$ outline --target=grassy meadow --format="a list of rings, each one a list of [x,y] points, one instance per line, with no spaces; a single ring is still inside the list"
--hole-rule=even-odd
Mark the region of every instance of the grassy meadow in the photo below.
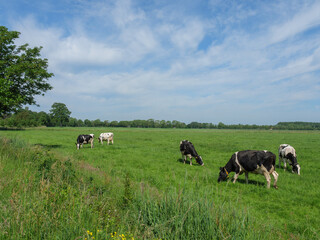
[[[319,178],[320,160],[320,131],[272,131],[183,129],[85,128],[32,128],[24,130],[0,130],[2,141],[0,164],[0,211],[2,218],[0,222],[0,236],[5,239],[94,239],[165,239],[320,239],[320,182]],[[288,172],[278,168],[278,156],[276,166],[279,174],[278,189],[267,189],[264,176],[249,174],[249,184],[245,184],[245,175],[240,176],[236,184],[229,181],[217,184],[219,167],[224,166],[235,151],[251,149],[271,151],[277,155],[278,146],[283,143],[287,143],[295,147],[301,169],[300,176],[291,173],[290,166]],[[185,139],[191,141],[206,164],[201,168],[193,159],[193,165],[183,164],[179,148],[179,142]],[[114,132],[114,145],[101,144],[95,139],[93,150],[88,144],[78,151],[75,144],[78,135],[94,133],[96,139],[103,132]]]

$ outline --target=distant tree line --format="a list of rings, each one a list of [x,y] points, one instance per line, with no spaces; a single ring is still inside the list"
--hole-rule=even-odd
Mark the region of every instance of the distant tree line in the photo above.
[[[0,126],[5,127],[16,127],[16,128],[45,126],[50,127],[62,127],[66,126],[71,127],[123,127],[146,128],[181,128],[204,129],[253,129],[276,130],[320,130],[320,123],[304,122],[280,122],[275,125],[266,125],[234,124],[228,125],[221,122],[217,124],[209,123],[192,122],[188,124],[175,120],[171,121],[150,119],[146,120],[118,121],[107,121],[109,120],[101,121],[100,119],[92,120],[87,119],[83,120],[70,117],[71,113],[63,103],[54,103],[49,114],[43,111],[37,112],[32,111],[27,108],[21,109],[14,113],[10,114],[5,118],[0,118]]]

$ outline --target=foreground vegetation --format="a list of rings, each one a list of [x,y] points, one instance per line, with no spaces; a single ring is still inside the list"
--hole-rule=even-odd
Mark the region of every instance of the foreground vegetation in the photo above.
[[[92,128],[45,128],[16,131],[1,131],[0,162],[0,211],[2,218],[0,225],[0,235],[2,239],[94,239],[196,239],[319,239],[319,200],[320,195],[318,175],[317,171],[320,166],[318,148],[320,132],[237,131],[217,130],[149,129],[137,129],[119,128],[111,129],[115,134],[115,144],[107,146],[96,143],[93,150],[87,146],[77,151],[74,142],[79,133],[93,133],[97,135],[106,129]],[[218,169],[226,163],[234,151],[246,149],[267,149],[276,153],[279,143],[289,143],[296,148],[301,169],[301,177],[279,169],[279,190],[266,189],[264,176],[249,174],[249,185],[244,184],[242,176],[235,185],[228,182],[217,184]],[[181,139],[190,139],[204,159],[205,166],[182,164],[178,146]]]

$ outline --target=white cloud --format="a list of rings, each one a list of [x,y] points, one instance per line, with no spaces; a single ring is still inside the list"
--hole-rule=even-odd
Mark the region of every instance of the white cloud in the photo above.
[[[137,22],[145,20],[145,16],[143,11],[139,9],[135,10],[132,8],[131,1],[129,0],[120,0],[115,2],[115,7],[111,13],[113,17],[115,24],[121,28],[125,28],[135,24]]]
[[[188,21],[181,27],[176,27],[171,33],[171,37],[173,44],[174,44],[181,50],[186,51],[191,50],[195,50],[204,36],[204,28],[203,23],[197,20],[193,19],[192,19]]]
[[[316,1],[315,3],[307,8],[303,9],[290,19],[284,23],[278,26],[274,26],[271,30],[270,36],[271,40],[271,43],[275,43],[286,40],[287,39],[303,32],[309,29],[320,25],[320,3]]]

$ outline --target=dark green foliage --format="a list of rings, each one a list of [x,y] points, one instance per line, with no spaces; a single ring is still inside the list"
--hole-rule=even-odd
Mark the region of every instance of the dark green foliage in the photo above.
[[[69,121],[70,116],[71,112],[68,110],[67,106],[63,103],[54,103],[51,107],[50,113],[51,117],[51,121],[53,122],[55,126],[58,126],[63,127],[61,126],[66,126]]]
[[[14,40],[19,37],[20,33],[15,31],[9,31],[5,26],[0,26],[0,116],[4,116],[9,113],[18,109],[23,105],[28,104],[36,104],[34,96],[42,94],[52,88],[50,84],[47,81],[54,73],[47,73],[48,63],[47,59],[40,58],[41,47],[28,48],[28,44],[26,44],[19,46],[14,45]]]
[[[274,129],[285,130],[320,130],[320,123],[310,122],[278,122],[274,127]]]

